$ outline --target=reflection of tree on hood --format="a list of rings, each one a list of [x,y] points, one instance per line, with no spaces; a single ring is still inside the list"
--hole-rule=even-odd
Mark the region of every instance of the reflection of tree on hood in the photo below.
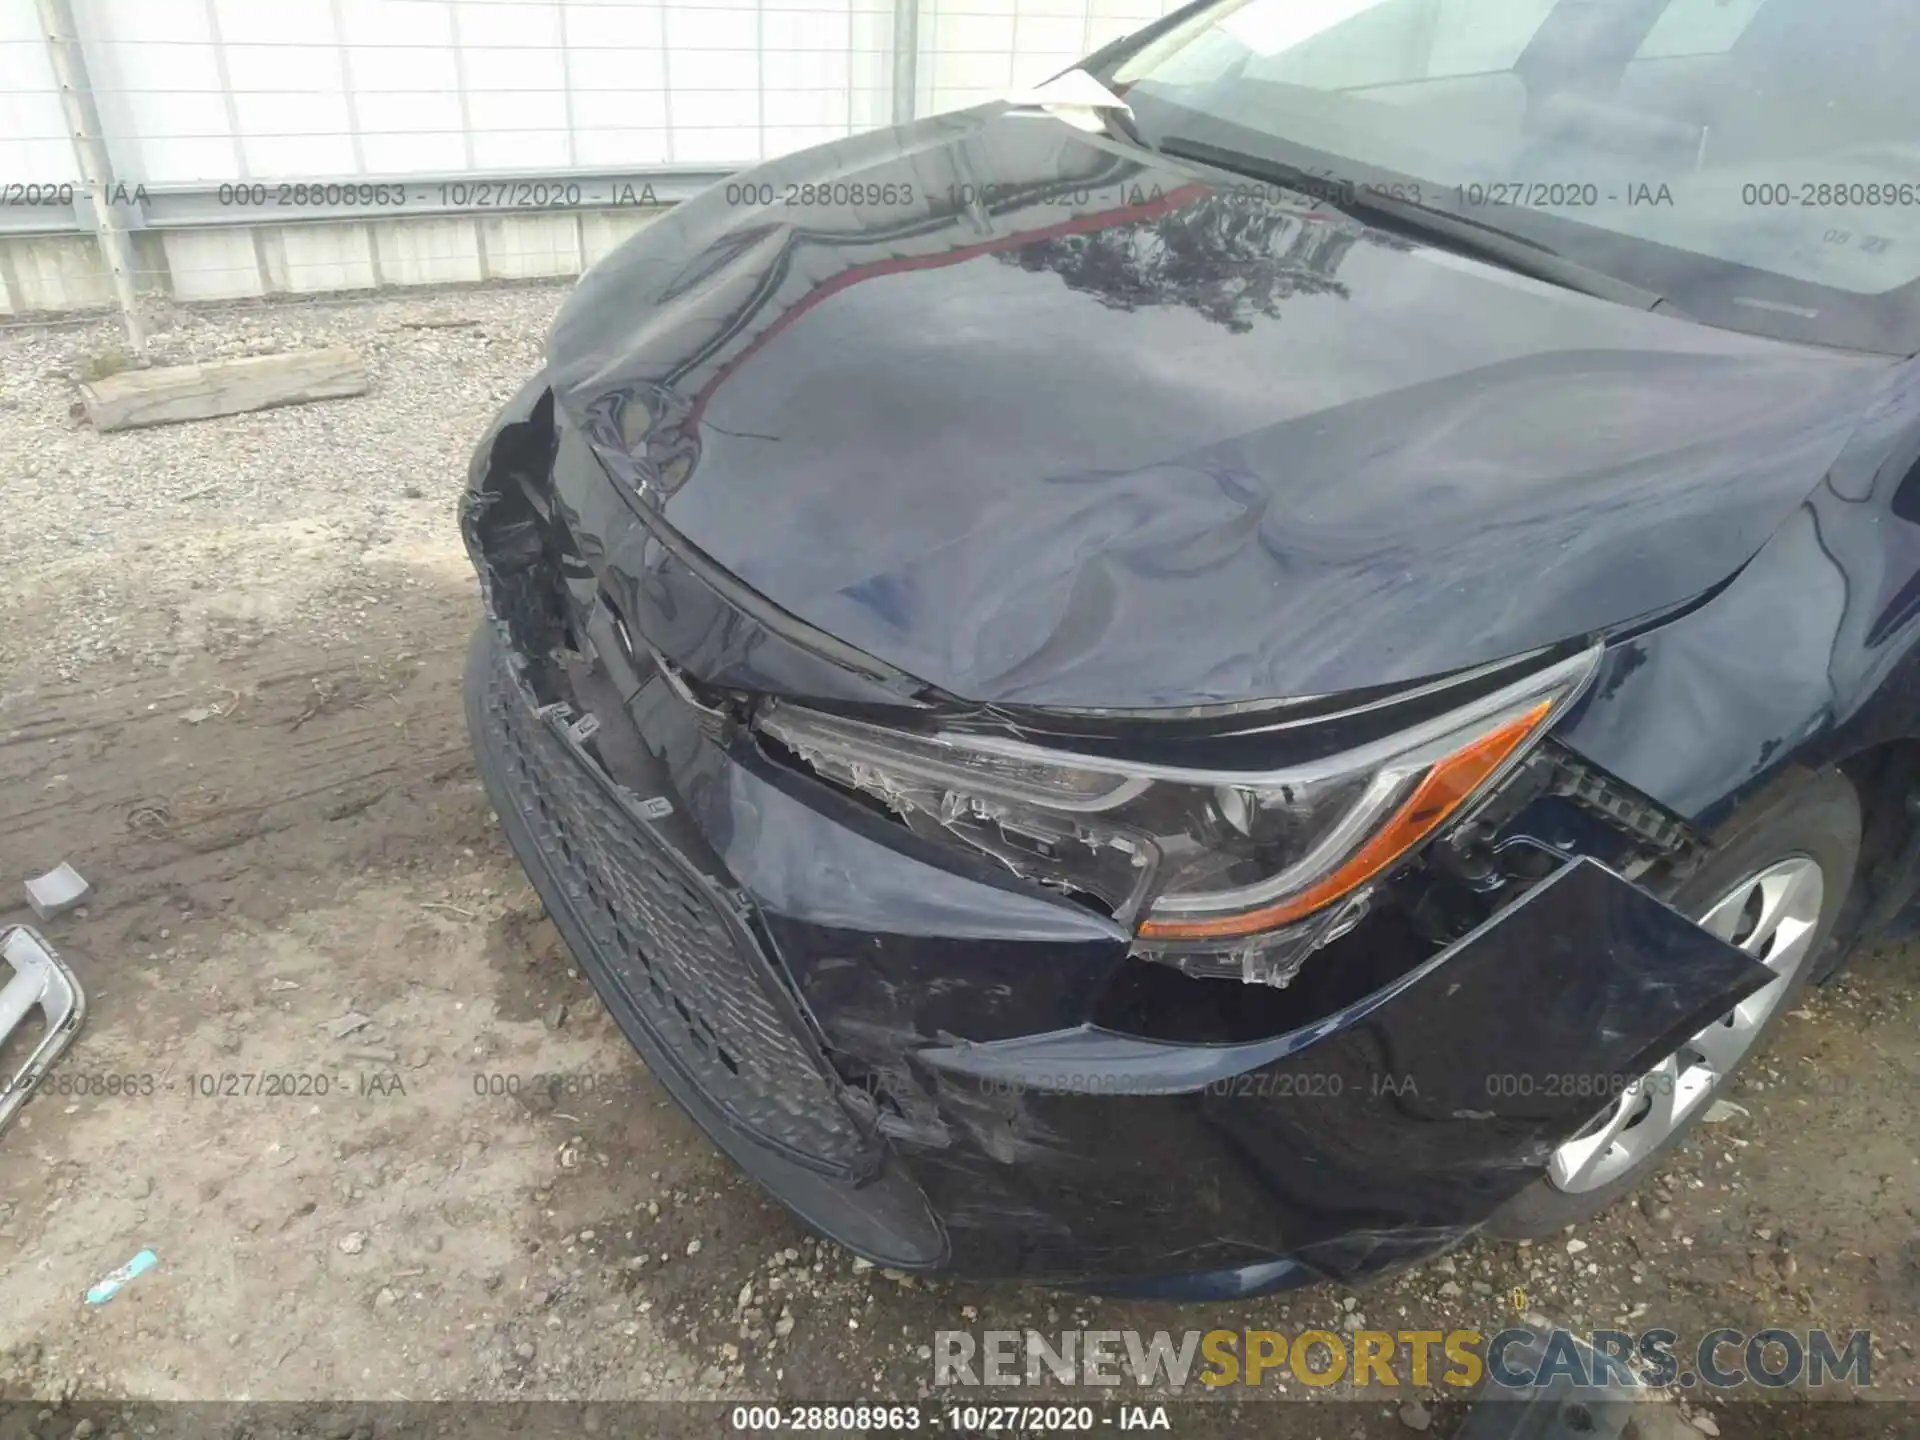
[[[1306,215],[1299,209],[1215,194],[1179,210],[1147,220],[1043,240],[998,256],[1030,272],[1055,271],[1069,288],[1094,295],[1111,308],[1131,310],[1143,305],[1182,304],[1236,333],[1249,331],[1256,316],[1278,319],[1281,301],[1297,294],[1331,294],[1348,299],[1348,287],[1331,278],[1362,230],[1350,222]]]

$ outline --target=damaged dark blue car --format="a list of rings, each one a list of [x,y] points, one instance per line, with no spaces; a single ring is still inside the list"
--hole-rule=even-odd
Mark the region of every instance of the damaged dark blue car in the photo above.
[[[470,658],[467,719],[505,834],[606,1005],[660,1081],[724,1151],[806,1222],[877,1263],[1199,1298],[1361,1275],[1443,1249],[1476,1230],[1537,1235],[1598,1212],[1660,1163],[1798,993],[1887,926],[1920,881],[1920,314],[1913,271],[1920,20],[1865,0],[1569,0],[1515,7],[1249,0],[1188,6],[1024,97],[852,138],[766,164],[673,210],[590,270],[553,328],[547,361],[478,445],[463,522],[488,609]]]

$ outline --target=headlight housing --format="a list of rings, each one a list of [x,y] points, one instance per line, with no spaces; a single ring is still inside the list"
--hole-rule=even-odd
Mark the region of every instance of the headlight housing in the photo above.
[[[1136,931],[1136,949],[1187,969],[1285,984],[1309,951],[1357,917],[1374,882],[1499,783],[1589,681],[1602,650],[1598,645],[1380,740],[1306,764],[1264,771],[1175,768],[1088,755],[1004,737],[954,731],[916,733],[773,701],[758,714],[754,725],[824,777],[877,798],[920,834],[959,839],[1038,883],[1093,897]]]

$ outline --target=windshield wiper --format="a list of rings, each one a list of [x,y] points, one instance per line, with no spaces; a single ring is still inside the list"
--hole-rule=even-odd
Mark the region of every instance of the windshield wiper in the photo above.
[[[1639,309],[1666,308],[1661,295],[1568,259],[1537,241],[1427,205],[1377,193],[1303,167],[1189,139],[1168,136],[1152,147],[1171,157],[1195,161],[1303,193],[1362,222],[1547,283]]]

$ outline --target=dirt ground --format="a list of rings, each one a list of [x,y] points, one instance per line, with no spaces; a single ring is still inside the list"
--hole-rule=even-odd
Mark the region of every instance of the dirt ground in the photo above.
[[[1889,946],[1797,1010],[1733,1096],[1741,1108],[1680,1150],[1656,1185],[1568,1239],[1526,1247],[1484,1242],[1355,1293],[1328,1288],[1233,1304],[1187,1307],[887,1275],[814,1240],[721,1159],[655,1087],[573,967],[502,842],[467,755],[458,672],[478,603],[452,519],[470,445],[492,410],[532,369],[561,289],[541,288],[172,314],[153,343],[157,360],[329,343],[357,345],[374,379],[366,397],[152,430],[98,436],[70,415],[75,376],[116,344],[110,325],[0,332],[0,923],[31,920],[19,883],[65,858],[98,888],[87,907],[40,927],[82,977],[92,1012],[82,1036],[0,1144],[0,1396],[255,1400],[807,1398],[834,1401],[926,1396],[937,1328],[1499,1328],[1524,1312],[1576,1326],[1872,1329],[1876,1398],[1913,1401],[1920,1322],[1920,997],[1912,953]],[[1340,1437],[1453,1429],[1459,1401],[1378,1391],[1343,1405],[1306,1405],[1299,1387],[1178,1425],[1175,1432]],[[1912,1406],[1689,1397],[1661,1413],[1682,1434],[1912,1434]],[[84,1305],[87,1288],[145,1246],[160,1262],[106,1306]]]

